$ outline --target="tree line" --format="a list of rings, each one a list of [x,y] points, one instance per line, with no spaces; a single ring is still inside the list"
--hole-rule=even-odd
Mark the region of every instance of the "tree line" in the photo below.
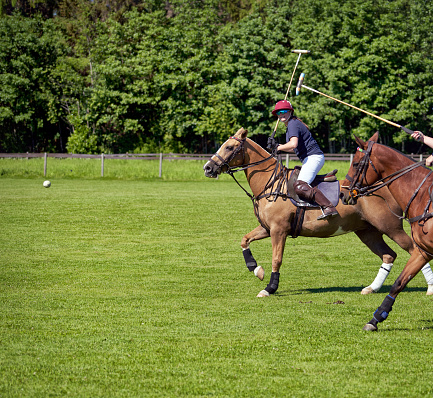
[[[300,73],[305,72],[305,85],[409,128],[431,135],[433,119],[433,4],[422,0],[346,0],[291,0],[284,2],[273,0],[48,0],[0,0],[0,152],[142,153],[163,151],[211,153],[240,127],[247,128],[251,137],[264,146],[277,121],[270,114],[276,102],[284,98],[298,56],[291,49],[306,49],[312,52],[301,57],[288,99],[292,102],[296,114],[308,125],[325,152],[353,152],[353,133],[365,139],[379,130],[383,143],[405,151],[416,152],[425,150],[400,130],[356,110],[304,89],[296,97],[295,88]],[[284,141],[284,126],[279,126],[277,138]]]

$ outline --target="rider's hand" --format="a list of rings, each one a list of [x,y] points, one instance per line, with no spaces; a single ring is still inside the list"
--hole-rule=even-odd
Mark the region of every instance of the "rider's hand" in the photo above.
[[[426,165],[427,167],[431,167],[433,163],[433,154],[429,156],[426,160]]]
[[[276,138],[270,137],[268,137],[267,145],[267,149],[271,151],[275,151],[273,150],[279,145],[275,139]]]
[[[422,132],[418,131],[414,131],[411,135],[411,137],[415,139],[415,140],[420,142],[424,142],[424,134]]]

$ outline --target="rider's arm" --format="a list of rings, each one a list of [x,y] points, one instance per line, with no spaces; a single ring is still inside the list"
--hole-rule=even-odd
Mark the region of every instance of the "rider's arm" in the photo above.
[[[411,134],[411,137],[415,139],[417,141],[422,142],[428,146],[432,148],[433,148],[433,138],[425,135],[422,132],[418,131],[413,131],[415,132]]]
[[[285,152],[292,151],[298,146],[298,137],[291,137],[289,141],[287,143],[279,145],[277,149],[279,151]]]
[[[417,141],[422,142],[432,148],[433,148],[433,138],[428,136],[425,136],[422,132],[418,131],[414,131],[411,135],[411,137],[415,139]],[[433,154],[426,159],[426,166],[430,167],[433,163]]]

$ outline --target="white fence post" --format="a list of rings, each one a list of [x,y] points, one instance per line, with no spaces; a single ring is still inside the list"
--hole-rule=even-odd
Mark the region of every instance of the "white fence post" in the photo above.
[[[161,179],[162,175],[162,166],[163,154],[161,153],[160,152],[159,168],[159,176]]]
[[[101,156],[101,177],[104,177],[104,153],[102,153]]]
[[[44,156],[44,177],[46,177],[47,173],[47,154],[45,151]]]
[[[352,164],[353,160],[353,154],[350,154],[350,166]]]

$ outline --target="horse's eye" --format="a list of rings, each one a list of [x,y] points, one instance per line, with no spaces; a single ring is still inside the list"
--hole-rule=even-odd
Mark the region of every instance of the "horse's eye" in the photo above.
[[[359,162],[353,162],[352,165],[354,168],[357,168],[359,164]]]
[[[228,146],[227,145],[226,150],[231,152],[232,150],[233,152],[233,146]]]

